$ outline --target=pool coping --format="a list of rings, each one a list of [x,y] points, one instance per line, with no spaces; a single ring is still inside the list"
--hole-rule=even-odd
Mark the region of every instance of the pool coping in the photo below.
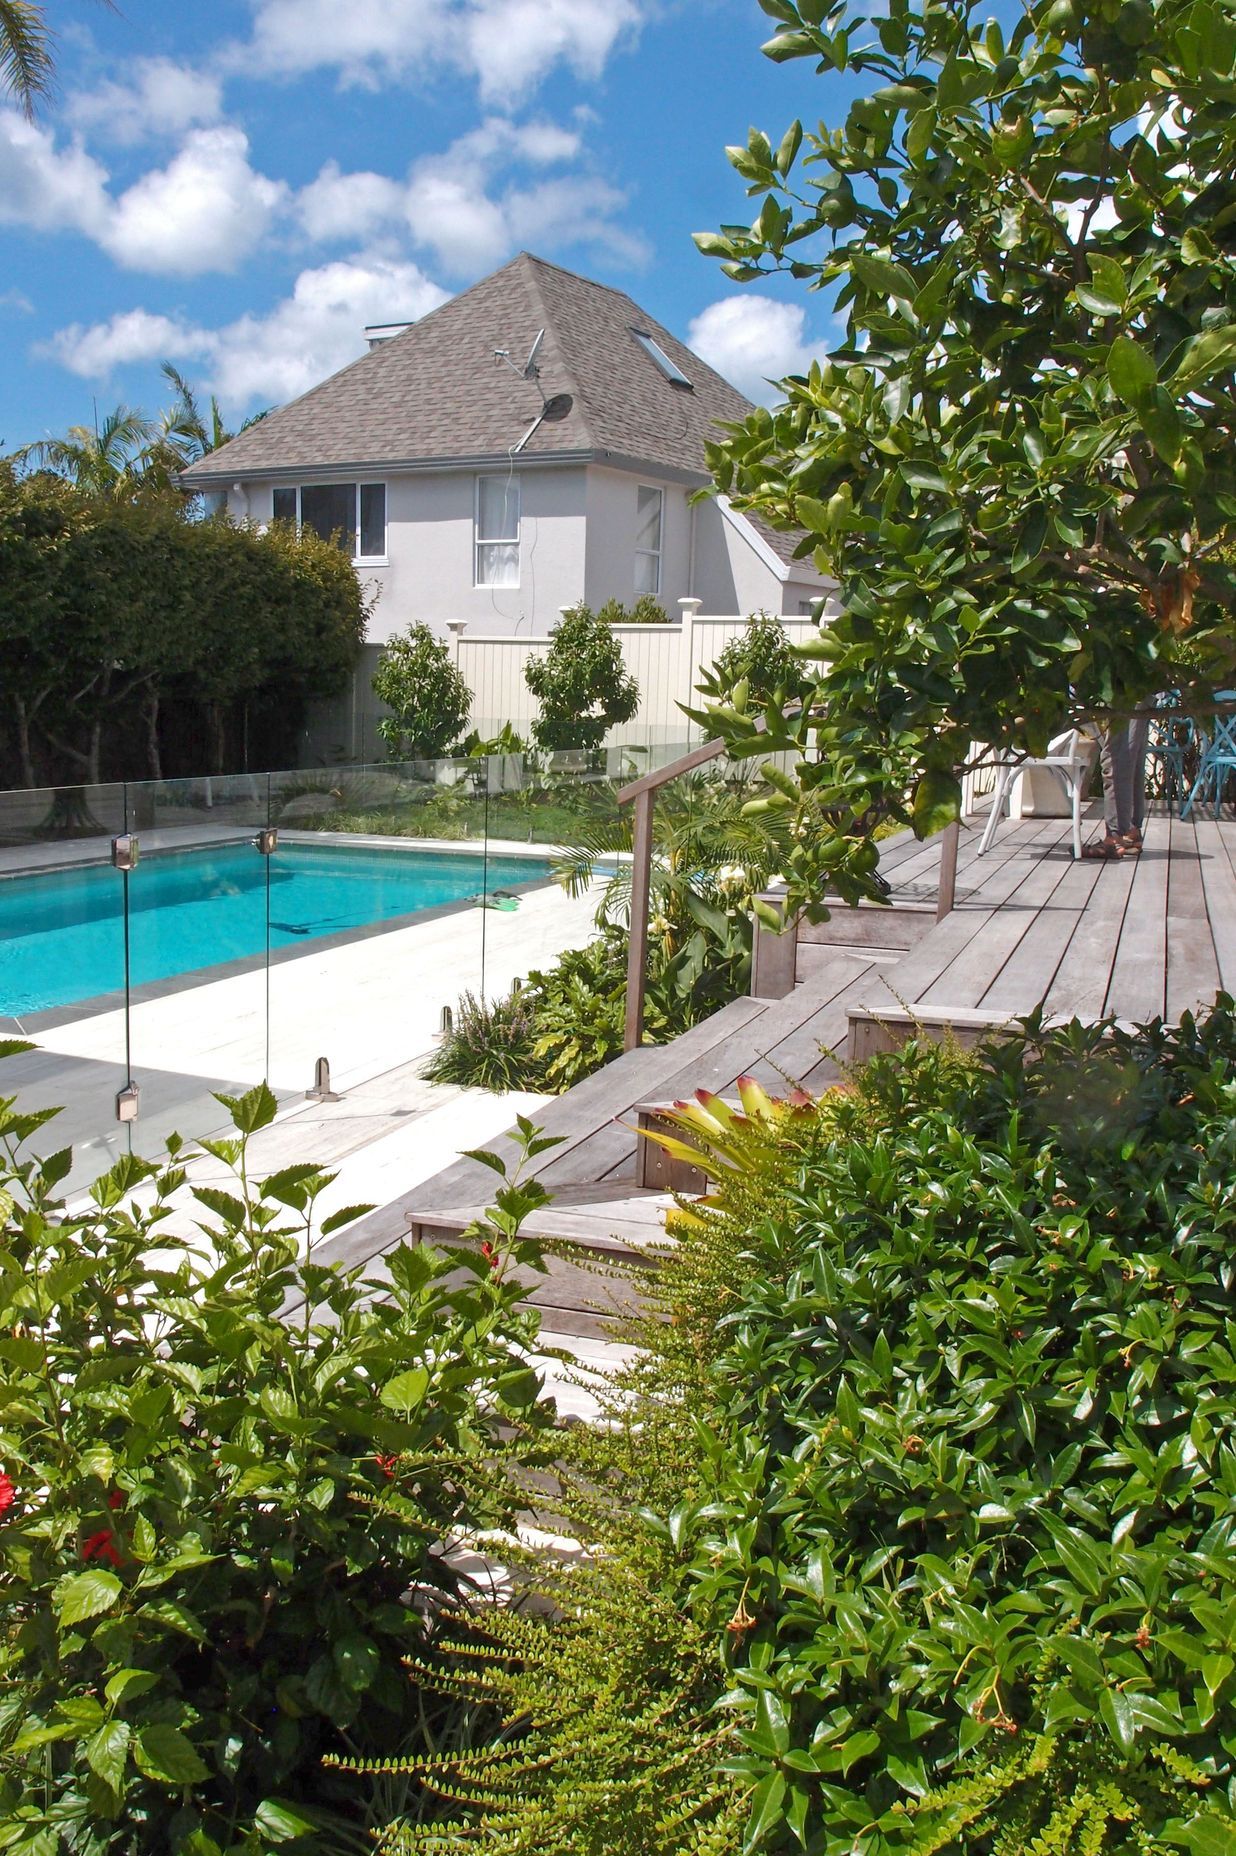
[[[476,898],[466,898],[280,948],[272,949],[130,988],[122,987],[70,1004],[18,1015],[0,1014],[0,1035],[26,1037],[122,1009],[134,1007],[266,968],[288,964],[312,952],[324,953],[388,933],[434,922],[479,906]],[[474,854],[478,840],[438,840],[372,837],[365,834],[328,834],[312,832],[287,832],[290,841],[311,843],[344,842],[351,848],[370,846],[395,850],[415,848]],[[495,855],[543,859],[553,847],[490,840],[486,848]],[[504,888],[504,892],[518,897],[548,888],[555,880],[549,876]],[[225,840],[229,844],[248,840],[249,832]],[[22,875],[52,874],[50,865]],[[81,861],[65,868],[99,867],[100,859],[88,866]],[[207,848],[200,845],[183,847],[187,850]]]

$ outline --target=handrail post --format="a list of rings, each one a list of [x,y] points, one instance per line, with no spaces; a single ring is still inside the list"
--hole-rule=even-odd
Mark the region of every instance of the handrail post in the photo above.
[[[653,789],[646,788],[635,795],[631,882],[630,922],[624,1038],[624,1051],[638,1047],[642,1040],[647,960],[652,849]]]
[[[960,820],[954,820],[946,827],[942,837],[940,857],[936,919],[941,920],[953,911],[955,900],[956,880],[960,826]]]

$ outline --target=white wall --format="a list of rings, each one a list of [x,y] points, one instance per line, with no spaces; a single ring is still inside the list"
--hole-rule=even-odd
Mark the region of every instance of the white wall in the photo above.
[[[549,631],[563,606],[580,600],[585,586],[585,471],[578,468],[521,470],[520,586],[513,588],[474,587],[475,474],[468,472],[426,472],[387,478],[388,563],[360,567],[361,579],[379,595],[368,633],[371,642],[380,644],[415,621],[424,620],[444,636],[448,619],[460,618],[491,633]],[[248,485],[248,510],[243,499],[229,496],[231,514],[266,523],[272,517],[272,485]]]
[[[713,499],[693,504],[687,487],[615,470],[578,467],[520,469],[521,497],[520,585],[512,589],[474,587],[475,474],[469,471],[408,473],[387,478],[388,561],[359,569],[363,582],[378,595],[369,630],[369,641],[378,645],[419,619],[444,636],[450,619],[488,635],[545,636],[563,609],[583,598],[595,611],[612,599],[633,603],[638,489],[649,482],[663,490],[661,603],[675,616],[679,599],[696,596],[705,612],[740,615],[761,611],[798,617],[801,602],[820,593],[818,580],[783,581],[754,540],[726,519]],[[272,513],[272,484],[255,482],[227,499],[233,516],[268,523]]]

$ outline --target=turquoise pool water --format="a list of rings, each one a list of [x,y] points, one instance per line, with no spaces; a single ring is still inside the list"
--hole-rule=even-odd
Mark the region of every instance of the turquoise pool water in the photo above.
[[[426,851],[328,847],[296,843],[265,859],[249,842],[144,856],[130,878],[130,981],[133,986],[189,974],[266,952],[268,911],[271,950],[414,916],[419,912],[549,877],[549,860]],[[20,1016],[117,992],[124,987],[123,880],[110,866],[92,866],[0,881],[0,1016]]]

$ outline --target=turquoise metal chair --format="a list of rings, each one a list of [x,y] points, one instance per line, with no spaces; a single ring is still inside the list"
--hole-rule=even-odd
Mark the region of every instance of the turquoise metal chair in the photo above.
[[[1181,818],[1187,820],[1198,800],[1204,801],[1209,790],[1212,797],[1215,817],[1219,818],[1222,795],[1228,776],[1236,770],[1236,690],[1216,691],[1216,702],[1230,707],[1217,710],[1211,719],[1211,731],[1203,752],[1197,775],[1181,810]]]
[[[1189,785],[1188,768],[1196,758],[1197,732],[1192,718],[1181,710],[1175,696],[1162,697],[1151,717],[1147,755],[1155,769],[1151,791],[1166,801],[1170,813],[1175,802],[1186,794]]]

